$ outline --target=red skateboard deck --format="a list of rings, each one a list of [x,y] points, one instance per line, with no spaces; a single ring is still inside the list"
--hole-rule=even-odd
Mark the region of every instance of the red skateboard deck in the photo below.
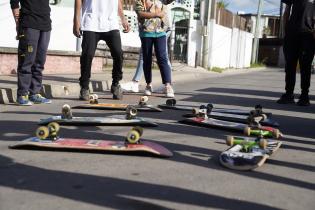
[[[13,145],[9,148],[16,149],[61,149],[77,150],[84,151],[84,150],[91,151],[107,152],[124,153],[130,153],[128,154],[137,153],[143,153],[155,155],[161,157],[169,157],[173,156],[173,153],[164,147],[156,143],[147,141],[142,141],[137,144],[130,144],[123,141],[96,140],[90,139],[60,138],[56,140],[41,140],[36,137],[32,137]]]

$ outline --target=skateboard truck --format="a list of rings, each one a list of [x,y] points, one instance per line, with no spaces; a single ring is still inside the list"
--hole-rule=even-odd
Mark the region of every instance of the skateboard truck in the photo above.
[[[228,146],[241,145],[242,147],[242,151],[246,152],[250,152],[251,151],[253,147],[258,146],[262,149],[266,149],[268,144],[267,140],[264,139],[260,137],[257,138],[253,141],[249,140],[245,138],[239,138],[231,136],[228,136],[226,142],[226,143]]]
[[[130,120],[135,118],[137,115],[137,109],[133,106],[128,105],[126,109],[126,119]]]
[[[92,104],[98,104],[98,95],[96,94],[92,94],[90,95],[89,96],[89,103]]]
[[[143,128],[142,128],[138,126],[134,127],[127,133],[127,134],[125,143],[128,144],[139,144],[141,143],[140,140],[141,135],[142,137],[143,132]]]
[[[59,138],[58,135],[60,128],[59,124],[55,122],[54,122],[47,124],[47,128],[46,126],[42,126],[37,129],[36,132],[36,137],[37,137],[41,140],[50,140],[54,141],[58,139]]]
[[[167,99],[166,101],[166,105],[169,106],[175,106],[176,104],[176,99]]]
[[[192,112],[196,117],[200,117],[206,119],[208,118],[207,111],[208,110],[195,108],[192,110]]]
[[[66,104],[65,103],[62,107],[62,113],[61,118],[64,119],[72,119],[73,115],[72,117],[72,111],[70,105]]]

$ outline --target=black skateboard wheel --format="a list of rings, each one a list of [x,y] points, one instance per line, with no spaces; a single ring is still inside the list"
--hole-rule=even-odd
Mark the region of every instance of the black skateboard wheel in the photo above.
[[[167,99],[166,101],[166,105],[169,106],[175,106],[176,104],[176,99]]]
[[[132,144],[136,144],[139,140],[140,139],[140,135],[138,131],[134,130],[130,130],[127,135],[126,139],[128,143]]]
[[[126,111],[127,119],[131,119],[136,117],[137,115],[137,109],[133,106],[127,106]]]
[[[207,106],[205,105],[200,105],[200,107],[198,108],[203,109],[207,109]]]
[[[43,126],[39,127],[36,131],[36,138],[37,136],[40,140],[44,140],[47,139],[49,135],[49,131],[48,127]]]

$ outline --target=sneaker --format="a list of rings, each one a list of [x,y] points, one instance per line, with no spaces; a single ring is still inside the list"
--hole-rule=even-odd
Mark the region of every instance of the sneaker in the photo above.
[[[151,85],[147,85],[144,91],[144,94],[147,96],[151,96],[153,91],[153,89]]]
[[[30,101],[31,101],[36,104],[50,104],[51,102],[52,101],[44,97],[40,94],[34,94],[36,95],[32,95],[29,97]]]
[[[277,99],[277,103],[280,104],[293,104],[295,103],[294,96],[293,94],[288,94],[286,93],[282,95],[278,101]]]
[[[113,83],[111,86],[111,92],[113,95],[113,99],[117,100],[121,100],[123,97],[123,91],[119,83]]]
[[[166,86],[165,89],[165,96],[168,98],[174,98],[174,91],[172,87],[173,86]]]
[[[139,82],[133,81],[129,82],[128,82],[124,84],[121,84],[121,88],[125,91],[127,92],[131,92],[138,93],[139,91]]]
[[[81,88],[80,93],[79,99],[81,100],[88,101],[89,99],[90,92],[89,89],[87,89]]]
[[[24,95],[26,96],[18,96],[17,100],[17,104],[23,106],[30,106],[34,104],[29,100],[29,99],[28,95]]]
[[[310,106],[310,102],[308,94],[307,96],[303,96],[301,95],[297,103],[298,106]]]

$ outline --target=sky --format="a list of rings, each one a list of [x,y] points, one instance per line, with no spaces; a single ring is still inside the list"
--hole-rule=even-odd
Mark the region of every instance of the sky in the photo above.
[[[259,0],[224,0],[224,1],[229,3],[227,9],[235,13],[239,11],[242,11],[246,13],[257,13],[258,5]],[[270,14],[275,15],[279,14],[280,0],[263,0],[263,10],[262,8],[263,14]]]

